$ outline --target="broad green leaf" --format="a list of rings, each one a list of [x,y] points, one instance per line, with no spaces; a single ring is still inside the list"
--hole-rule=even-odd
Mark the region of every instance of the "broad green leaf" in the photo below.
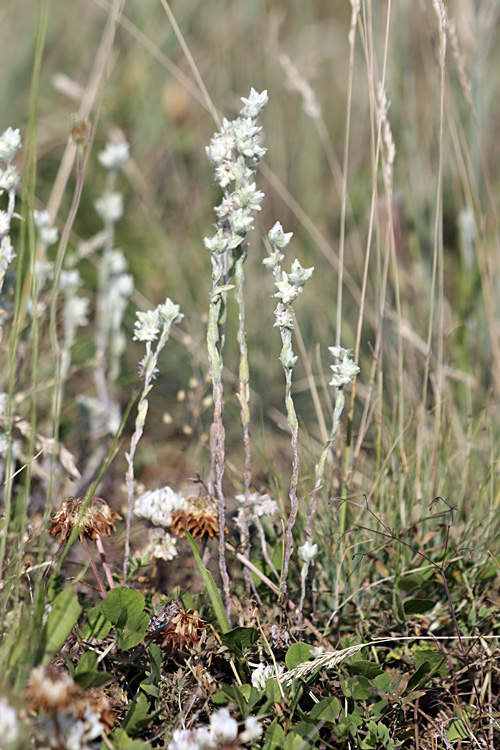
[[[82,627],[82,639],[87,640],[93,637],[99,640],[104,639],[108,634],[113,624],[105,616],[100,605],[98,605],[89,611]]]
[[[336,721],[340,713],[341,707],[340,701],[335,697],[330,696],[321,700],[319,703],[315,704],[311,710],[309,715],[312,720],[316,722],[320,721],[332,724]]]
[[[398,587],[407,592],[423,587],[426,581],[433,577],[435,570],[431,567],[430,569],[400,576],[398,580]]]
[[[453,718],[448,727],[446,732],[447,738],[449,742],[456,742],[460,740],[466,739],[470,737],[470,733],[467,728],[463,720],[457,718]]]
[[[157,698],[159,695],[158,687],[156,685],[146,682],[148,681],[143,681],[140,685],[141,689],[147,694],[152,696],[153,697]]]
[[[374,683],[378,689],[384,693],[388,691],[393,679],[391,675],[387,672],[383,672],[374,678]]]
[[[117,625],[125,610],[126,613],[126,623],[132,618],[141,614],[144,610],[145,603],[143,595],[139,591],[125,587],[117,587],[109,591],[109,592],[104,602],[100,605],[105,616],[115,625]]]
[[[44,665],[48,664],[52,659],[54,652],[58,651],[62,646],[78,620],[81,613],[81,608],[76,594],[71,588],[67,588],[55,597],[46,622],[44,631],[45,637],[45,654],[42,661]]]
[[[413,690],[418,687],[423,687],[429,681],[430,677],[431,668],[429,662],[424,661],[410,679],[408,683],[408,689],[409,691]]]
[[[367,700],[373,696],[373,690],[369,680],[361,675],[353,678],[352,689],[352,695],[355,699],[360,700]]]
[[[140,731],[144,727],[145,721],[147,724],[147,714],[149,705],[148,700],[145,694],[141,693],[137,694],[131,706],[122,723],[122,727],[128,734],[132,736]]]
[[[143,595],[139,591],[125,587],[117,587],[109,592],[104,602],[100,605],[104,614],[115,626],[118,644],[124,651],[135,647],[143,640],[149,623],[149,616],[144,610],[145,603]]]
[[[228,702],[228,696],[223,689],[212,695],[210,699],[213,704],[218,707],[221,706],[227,706]]]
[[[98,671],[98,659],[97,654],[93,651],[88,651],[83,653],[75,670],[73,676],[78,685],[84,690],[90,687],[98,687],[112,680],[113,676],[108,673]]]
[[[286,666],[288,670],[292,670],[301,664],[311,659],[311,652],[312,646],[303,642],[292,643],[286,654],[285,659]]]
[[[222,600],[214,580],[211,574],[204,565],[201,559],[198,548],[192,536],[187,529],[184,529],[186,538],[191,548],[194,557],[197,564],[211,600],[213,608],[223,634],[227,634],[231,630],[227,616]]]
[[[276,678],[269,678],[266,682],[265,689],[265,693],[266,697],[274,702],[280,703],[282,699],[278,683]]]
[[[406,615],[413,615],[422,614],[431,610],[435,607],[436,603],[434,600],[426,599],[413,599],[404,602],[404,611]]]
[[[282,748],[284,741],[285,737],[283,728],[274,720],[270,725],[266,731],[264,738],[263,750],[272,750],[275,748]]]
[[[311,747],[311,738],[306,742],[304,737],[294,731],[286,736],[283,746],[284,750],[307,750],[307,748]],[[316,734],[317,736],[317,732],[313,731],[312,735]],[[309,730],[311,729],[309,726]]]
[[[430,677],[437,673],[441,676],[445,676],[448,672],[448,668],[445,657],[437,651],[429,648],[424,649],[413,650],[413,657],[415,665],[418,669],[423,663],[429,664]]]
[[[247,627],[237,627],[221,636],[221,643],[233,652],[238,649],[242,652],[247,648],[253,645],[259,639],[259,633],[255,628]]]
[[[345,664],[350,674],[357,675],[363,675],[363,676],[371,679],[382,673],[383,671],[377,664],[363,659],[360,659],[351,664]]]
[[[113,733],[110,738],[112,746],[116,750],[152,750],[152,747],[150,743],[143,742],[142,740],[132,740],[123,729],[116,729]]]

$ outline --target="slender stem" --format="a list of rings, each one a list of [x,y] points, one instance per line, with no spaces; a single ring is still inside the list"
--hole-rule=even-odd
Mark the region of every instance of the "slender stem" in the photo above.
[[[96,545],[98,549],[103,567],[105,572],[108,583],[110,589],[114,589],[115,585],[108,562],[107,561],[105,552],[104,547],[102,541],[100,537],[96,538]]]
[[[93,559],[85,536],[82,536],[81,540],[90,561],[91,566],[99,586],[103,598],[106,598],[107,594],[107,591],[103,583]]]

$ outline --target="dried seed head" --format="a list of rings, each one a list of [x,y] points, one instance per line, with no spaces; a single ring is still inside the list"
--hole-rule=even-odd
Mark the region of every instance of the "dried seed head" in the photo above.
[[[72,142],[78,145],[87,146],[90,142],[92,134],[92,127],[90,121],[86,118],[74,114],[70,119],[69,130],[70,137]]]
[[[97,688],[90,688],[85,691],[78,703],[78,714],[79,718],[83,718],[86,709],[90,709],[98,718],[103,727],[106,734],[112,730],[116,722],[116,718],[114,713],[111,709],[110,703],[108,698],[103,691]]]
[[[193,497],[187,498],[183,506],[172,513],[172,522],[171,527],[173,532],[179,536],[184,536],[184,528],[188,530],[194,538],[198,535],[201,539],[206,536],[212,537],[219,534],[219,517],[217,508],[212,498],[207,497]]]
[[[32,670],[28,684],[25,691],[25,699],[30,710],[40,710],[48,714],[58,714],[75,708],[77,702],[81,695],[81,690],[67,671],[53,666],[45,668],[39,667]]]
[[[83,515],[79,524],[80,533],[79,537],[82,542],[84,537],[93,540],[110,535],[115,529],[115,519],[121,519],[120,515],[115,511],[101,498],[92,499]],[[60,510],[53,516],[49,530],[49,534],[53,535],[60,534],[61,542],[68,538],[77,523],[85,497],[75,498],[71,497],[64,501]]]
[[[146,635],[146,640],[159,643],[163,647],[169,645],[174,649],[193,649],[197,647],[203,634],[205,627],[197,612],[190,614],[183,608],[178,600],[173,600],[164,608],[160,614],[152,619]]]

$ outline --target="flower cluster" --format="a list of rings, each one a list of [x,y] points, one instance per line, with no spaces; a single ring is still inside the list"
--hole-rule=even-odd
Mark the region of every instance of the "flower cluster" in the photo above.
[[[290,273],[282,271],[281,264],[285,257],[282,250],[290,241],[293,233],[284,233],[281,225],[278,221],[268,233],[268,238],[273,248],[271,254],[262,261],[264,265],[274,272],[276,291],[274,296],[280,301],[275,311],[276,321],[275,326],[282,328],[293,329],[293,311],[291,307],[292,303],[302,292],[306,282],[312,275],[314,268],[303,268],[297,258],[293,261]],[[294,364],[297,358],[292,358]]]
[[[81,690],[67,671],[52,666],[45,668],[41,667],[33,669],[25,692],[25,697],[29,710],[39,713],[34,728],[34,737],[38,746],[58,749],[63,747],[67,750],[88,750],[90,742],[100,737],[112,728],[115,722],[115,716],[111,710],[107,697],[99,690],[92,688],[86,691]]]
[[[14,708],[10,706],[6,699],[0,696],[0,736],[2,739],[2,747],[9,748],[14,745],[14,744],[18,738],[19,730],[17,714]]]
[[[181,322],[184,316],[180,311],[180,307],[167,298],[165,303],[159,304],[155,309],[144,312],[138,311],[136,321],[134,325],[134,340],[146,342],[146,354],[140,363],[139,370],[141,375],[148,385],[155,377],[158,371],[157,366],[158,357],[168,338],[172,324],[177,324]],[[152,343],[156,341],[160,336],[156,349],[152,350]]]
[[[279,509],[277,502],[270,497],[268,493],[260,493],[256,492],[250,494],[248,499],[249,503],[250,518],[253,516],[258,518],[275,516]],[[236,500],[242,504],[238,512],[236,522],[239,527],[241,527],[245,510],[243,505],[245,502],[245,495],[241,494],[236,496]]]
[[[134,504],[134,515],[150,522],[155,526],[165,528],[170,526],[172,522],[172,512],[182,507],[184,503],[184,498],[181,494],[176,492],[170,486],[165,486],[154,490],[148,491],[137,497]]]
[[[329,384],[336,387],[343,387],[350,384],[360,371],[359,367],[352,359],[352,350],[343,348],[339,346],[329,347],[330,353],[337,359],[341,360],[340,364],[330,365],[333,373],[332,379]]]
[[[210,716],[210,725],[187,730],[183,729],[175,730],[167,750],[215,750],[219,748],[228,750],[232,748],[236,749],[259,738],[262,733],[262,728],[257,718],[250,716],[245,720],[245,729],[239,733],[237,721],[230,716],[228,709],[223,708]]]
[[[205,631],[205,627],[196,610],[192,613],[186,611],[178,600],[174,599],[166,605],[160,614],[152,618],[145,636],[145,640],[159,643],[161,647],[171,646],[172,648],[181,650],[185,649],[192,650],[196,649]]]
[[[12,217],[14,216],[16,189],[19,183],[20,178],[16,168],[11,163],[15,155],[21,146],[21,141],[19,129],[14,130],[9,127],[0,137],[0,195],[6,192],[8,196],[7,210],[0,210],[0,292],[2,288],[7,268],[16,256],[9,235]]]
[[[224,198],[221,204],[214,209],[218,219],[216,234],[211,238],[205,238],[204,242],[212,257],[213,273],[214,279],[222,278],[223,268],[221,257],[226,251],[232,251],[241,246],[247,233],[252,229],[252,213],[260,210],[264,195],[251,180],[259,163],[267,150],[260,145],[261,127],[256,124],[258,117],[268,102],[267,90],[259,93],[252,88],[248,99],[242,99],[245,105],[240,112],[240,117],[232,121],[224,120],[220,131],[213,136],[209,145],[206,149],[207,156],[213,167],[216,181],[225,192]]]
[[[148,542],[144,549],[140,553],[141,557],[147,557],[150,559],[162,559],[166,561],[170,561],[176,557],[178,553],[177,548],[177,539],[166,531],[164,528],[158,527],[148,529]]]
[[[50,225],[50,219],[48,211],[39,211],[35,209],[33,215],[35,227],[40,241],[44,247],[48,247],[54,244],[58,239],[59,233],[57,227]]]
[[[109,535],[115,530],[115,520],[122,517],[115,511],[101,498],[93,498],[83,514],[79,524],[78,520],[84,503],[84,497],[75,498],[71,497],[64,501],[59,511],[53,516],[49,530],[50,536],[59,534],[62,542],[69,536],[77,524],[80,530],[79,536],[80,540],[87,539],[96,540]]]
[[[260,662],[253,671],[251,676],[252,686],[261,691],[265,690],[267,680],[275,677],[283,672],[283,668],[281,665],[277,665],[277,672],[274,665]]]

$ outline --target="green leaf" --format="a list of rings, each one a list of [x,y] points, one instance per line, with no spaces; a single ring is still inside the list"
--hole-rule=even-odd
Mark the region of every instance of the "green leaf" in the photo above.
[[[431,610],[435,607],[436,603],[434,600],[426,599],[413,599],[404,602],[404,611],[406,615],[415,615],[422,614]]]
[[[144,610],[145,603],[143,595],[139,591],[125,587],[116,587],[109,592],[104,602],[100,605],[105,616],[115,626],[118,644],[124,651],[135,647],[143,640],[149,623],[149,616]]]
[[[340,713],[341,707],[340,701],[335,697],[330,696],[321,700],[320,702],[314,705],[309,714],[310,718],[315,722],[322,722],[332,724],[336,721]]]
[[[427,570],[413,573],[401,576],[398,580],[398,587],[407,592],[420,588],[434,575],[434,571],[432,568]]]
[[[212,703],[216,706],[227,706],[228,702],[228,693],[227,695],[223,689],[212,695],[210,699]]]
[[[371,685],[370,681],[366,678],[362,676],[358,676],[357,679],[354,679],[351,686],[352,693],[352,697],[358,700],[367,700],[373,696],[374,692]]]
[[[104,614],[114,625],[118,624],[124,613],[126,613],[126,621],[138,616],[143,612],[145,604],[144,597],[139,591],[125,587],[116,587],[108,592],[106,599],[101,605],[102,610]]]
[[[272,750],[275,748],[282,748],[284,742],[285,736],[283,728],[274,720],[270,725],[267,730],[264,737],[264,741],[263,750]]]
[[[214,580],[212,576],[203,563],[200,556],[198,548],[192,536],[187,529],[184,529],[187,540],[191,548],[194,557],[197,564],[211,600],[213,608],[223,634],[229,633],[231,629],[222,600]]]
[[[285,658],[285,662],[288,670],[292,670],[301,664],[311,659],[311,652],[312,646],[303,642],[292,643],[287,652]]]
[[[110,738],[113,747],[117,750],[152,750],[152,747],[150,743],[146,743],[141,740],[132,740],[123,729],[118,729],[113,732]]]
[[[237,627],[221,636],[221,641],[223,645],[227,647],[230,651],[234,652],[238,649],[241,653],[247,648],[253,645],[259,639],[259,633],[255,628],[247,627]]]
[[[303,737],[299,734],[294,731],[286,736],[283,746],[284,750],[306,750],[306,748],[311,747],[310,740],[306,743]],[[313,734],[317,734],[317,732],[313,732]]]
[[[265,689],[265,693],[266,697],[274,703],[280,703],[282,699],[281,694],[278,683],[276,678],[269,678],[266,682]]]
[[[147,694],[150,695],[155,698],[158,698],[159,694],[158,688],[156,685],[146,682],[148,681],[143,681],[140,685],[141,689]]]
[[[410,679],[407,687],[408,691],[413,690],[418,687],[423,687],[429,681],[431,668],[429,662],[424,661]]]
[[[470,735],[464,722],[461,719],[453,718],[448,727],[446,732],[447,738],[449,742],[455,742],[463,739],[467,739]]]
[[[71,588],[67,588],[57,595],[53,602],[44,628],[45,642],[45,653],[42,662],[43,665],[47,665],[53,657],[54,652],[58,651],[62,646],[78,620],[81,613],[81,608],[76,594]]]
[[[365,677],[372,679],[381,674],[383,671],[377,664],[363,659],[360,659],[351,664],[346,664],[346,667],[350,674],[357,675],[362,675]]]
[[[446,663],[446,658],[436,650],[426,648],[413,651],[413,657],[415,665],[418,668],[425,663],[428,665],[428,670],[431,677],[437,674],[444,677],[448,672],[448,667]]]
[[[105,617],[100,604],[89,611],[82,627],[82,639],[87,640],[93,637],[99,640],[106,638],[113,624]]]
[[[147,714],[149,705],[148,700],[145,694],[141,693],[136,695],[132,704],[122,723],[122,728],[126,730],[132,736],[136,734],[144,728],[148,722]]]
[[[163,657],[161,649],[157,644],[150,643],[148,647],[149,658],[150,662],[151,669],[151,673],[155,678],[156,681],[159,681],[163,664]]]

